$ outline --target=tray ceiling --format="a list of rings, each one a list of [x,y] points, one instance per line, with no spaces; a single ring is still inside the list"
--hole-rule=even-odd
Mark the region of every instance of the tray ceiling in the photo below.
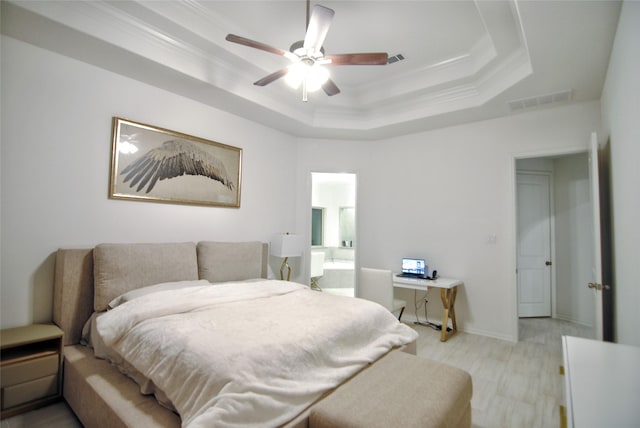
[[[321,91],[309,95],[309,101],[303,104],[300,92],[289,88],[282,79],[262,88],[251,83],[289,64],[286,58],[224,41],[229,32],[284,49],[305,36],[305,1],[93,1],[2,1],[2,33],[160,87],[295,135],[309,137],[374,139],[511,114],[533,108],[599,99],[619,14],[619,1],[326,1],[320,3],[336,12],[324,46],[326,53],[386,52],[391,56],[400,54],[404,59],[385,66],[330,66],[331,76],[342,92],[330,98]]]

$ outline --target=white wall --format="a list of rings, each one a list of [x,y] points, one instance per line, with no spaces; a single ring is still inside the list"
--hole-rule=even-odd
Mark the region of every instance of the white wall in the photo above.
[[[618,27],[602,96],[602,109],[603,125],[610,138],[613,213],[615,329],[616,342],[640,346],[640,272],[640,225],[640,169],[637,164],[640,157],[640,57],[640,2],[632,1],[625,1],[622,7]]]
[[[358,173],[358,266],[373,266],[397,270],[402,256],[424,257],[441,275],[463,279],[465,284],[459,292],[456,310],[459,327],[465,330],[512,340],[517,339],[515,268],[515,239],[514,158],[529,155],[586,150],[591,132],[599,129],[599,103],[588,103],[539,111],[374,142],[307,140],[300,143],[298,165],[298,193],[302,196],[298,203],[298,213],[307,213],[310,208],[310,187],[307,177],[310,171],[349,171]],[[434,293],[430,298],[429,315],[437,318],[441,312],[439,297]],[[298,214],[298,230],[308,229],[308,216]],[[413,302],[413,292],[401,290],[399,296]],[[496,243],[488,243],[494,234]]]
[[[213,240],[268,240],[273,233],[295,229],[295,204],[289,192],[280,192],[294,182],[296,142],[292,137],[173,94],[3,36],[2,41],[2,209],[1,324],[2,328],[51,320],[53,253],[60,247],[89,247],[101,242],[163,242]],[[119,116],[243,148],[241,208],[202,207],[112,200],[107,198],[108,190],[112,116]],[[280,259],[270,262],[277,272]]]

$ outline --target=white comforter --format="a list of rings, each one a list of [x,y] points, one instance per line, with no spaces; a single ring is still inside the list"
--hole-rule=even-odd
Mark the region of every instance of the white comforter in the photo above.
[[[288,422],[321,396],[394,347],[406,344],[416,339],[416,332],[397,321],[393,315],[379,305],[364,300],[330,295],[313,291],[302,285],[283,281],[259,281],[192,287],[180,290],[162,291],[140,297],[119,306],[97,318],[97,331],[103,341],[165,393],[181,416],[183,427],[255,427],[278,426]]]

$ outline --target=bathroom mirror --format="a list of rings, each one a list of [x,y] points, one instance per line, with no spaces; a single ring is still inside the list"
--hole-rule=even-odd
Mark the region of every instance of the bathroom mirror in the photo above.
[[[324,244],[323,240],[324,232],[324,208],[316,207],[312,207],[312,217],[311,246],[323,246]]]
[[[340,207],[339,218],[340,242],[342,247],[350,248],[355,246],[355,207]]]

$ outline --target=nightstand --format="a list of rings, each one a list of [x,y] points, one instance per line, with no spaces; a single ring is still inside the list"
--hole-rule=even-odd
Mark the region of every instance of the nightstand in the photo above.
[[[63,333],[57,326],[50,324],[37,324],[21,327],[1,330],[0,344],[1,419],[54,402],[60,398],[62,387],[62,343]]]

